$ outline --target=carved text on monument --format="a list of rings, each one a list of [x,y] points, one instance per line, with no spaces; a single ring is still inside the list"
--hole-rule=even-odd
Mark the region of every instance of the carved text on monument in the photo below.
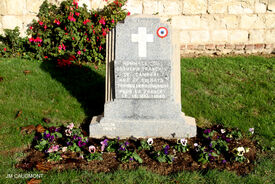
[[[116,93],[116,98],[161,98],[159,99],[167,98],[169,94],[169,88],[170,78],[169,74],[170,70],[169,61],[150,61],[124,61],[123,62],[117,61],[115,68]]]

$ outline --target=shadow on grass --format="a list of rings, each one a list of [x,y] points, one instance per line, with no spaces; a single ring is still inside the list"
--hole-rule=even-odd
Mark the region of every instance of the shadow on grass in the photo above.
[[[49,73],[51,77],[59,82],[69,91],[72,96],[76,98],[81,105],[84,110],[87,117],[83,122],[82,127],[84,130],[88,132],[90,122],[93,116],[98,115],[102,113],[104,109],[105,94],[105,81],[104,77],[100,75],[87,66],[72,65],[69,67],[65,67],[61,68],[56,66],[56,62],[47,61],[49,62],[44,62],[40,65],[41,69]]]

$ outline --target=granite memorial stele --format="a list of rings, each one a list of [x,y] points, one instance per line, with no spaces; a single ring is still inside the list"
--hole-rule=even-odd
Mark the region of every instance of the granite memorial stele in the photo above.
[[[156,137],[169,138],[195,137],[197,132],[195,119],[187,116],[181,111],[181,95],[180,56],[177,32],[173,30],[168,22],[162,22],[159,17],[137,16],[129,16],[122,22],[118,23],[115,29],[108,33],[106,44],[106,81],[104,113],[93,118],[89,128],[89,136],[96,138],[108,137],[109,138],[127,138],[131,137],[140,138]]]

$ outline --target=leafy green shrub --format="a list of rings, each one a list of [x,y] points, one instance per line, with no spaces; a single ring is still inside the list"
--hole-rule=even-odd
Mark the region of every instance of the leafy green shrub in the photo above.
[[[56,60],[60,66],[70,65],[72,63],[89,62],[100,63],[104,61],[105,55],[105,48],[106,36],[109,31],[114,28],[117,22],[125,19],[130,13],[122,8],[125,4],[127,0],[115,0],[107,5],[101,10],[87,10],[87,6],[81,7],[78,6],[78,0],[66,0],[61,3],[59,7],[45,0],[41,6],[37,16],[39,21],[33,20],[27,31],[28,38],[19,38],[19,29],[11,30],[6,30],[6,37],[0,36],[2,44],[0,42],[0,55],[5,57],[16,56],[17,53],[27,52],[25,55],[29,57],[41,60]]]
[[[21,38],[20,36],[19,27],[14,27],[16,28],[12,30],[10,29],[4,29],[4,36],[0,35],[0,57],[15,57],[22,56],[23,52],[25,52],[25,51],[27,47],[27,41],[26,43],[27,38]]]
[[[38,15],[38,21],[33,21],[27,32],[30,37],[29,40],[30,47],[33,53],[36,53],[36,58],[41,60],[51,58],[58,59],[59,64],[66,63],[86,61],[89,62],[103,62],[105,55],[104,45],[106,40],[106,35],[108,31],[115,27],[116,23],[124,19],[127,13],[122,8],[126,1],[127,0],[116,0],[109,4],[99,11],[91,10],[93,11],[88,11],[86,6],[82,7],[79,7],[77,1],[73,0],[67,0],[62,2],[59,7],[49,3],[46,0],[41,6]]]

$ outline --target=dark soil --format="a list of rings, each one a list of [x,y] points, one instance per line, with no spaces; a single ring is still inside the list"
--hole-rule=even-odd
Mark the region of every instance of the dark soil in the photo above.
[[[90,170],[94,172],[112,172],[118,169],[129,170],[134,170],[141,166],[151,171],[159,174],[166,175],[186,170],[192,171],[199,170],[205,172],[210,169],[227,170],[236,172],[239,175],[244,175],[248,174],[253,170],[256,157],[257,147],[256,149],[255,143],[247,138],[239,140],[232,140],[229,145],[229,150],[241,146],[250,148],[249,152],[244,154],[249,161],[240,162],[230,161],[230,155],[223,155],[224,158],[229,161],[223,164],[221,160],[212,161],[205,164],[200,163],[196,157],[196,154],[193,149],[185,153],[177,152],[173,149],[169,149],[169,154],[175,154],[175,158],[172,164],[166,163],[161,163],[153,159],[150,151],[145,150],[137,151],[137,152],[143,160],[142,165],[134,161],[126,163],[122,163],[117,157],[116,153],[111,153],[103,152],[103,161],[95,160],[89,162],[84,159],[79,157],[78,153],[67,152],[62,155],[62,161],[56,162],[49,162],[46,158],[46,154],[38,151],[33,148],[24,151],[29,155],[15,166],[25,170],[31,170],[36,169],[43,171],[55,170],[60,171],[70,169]],[[164,140],[166,139],[156,138],[153,145],[156,151],[163,149],[163,145],[169,144],[171,148],[178,141],[174,139]],[[188,144],[193,146],[194,143],[204,144],[205,140],[201,135],[202,133],[202,129],[195,138],[188,139]],[[139,139],[126,139],[130,144],[131,149],[137,149],[139,145]],[[89,145],[95,145],[96,147],[100,147],[100,139],[89,139]]]

